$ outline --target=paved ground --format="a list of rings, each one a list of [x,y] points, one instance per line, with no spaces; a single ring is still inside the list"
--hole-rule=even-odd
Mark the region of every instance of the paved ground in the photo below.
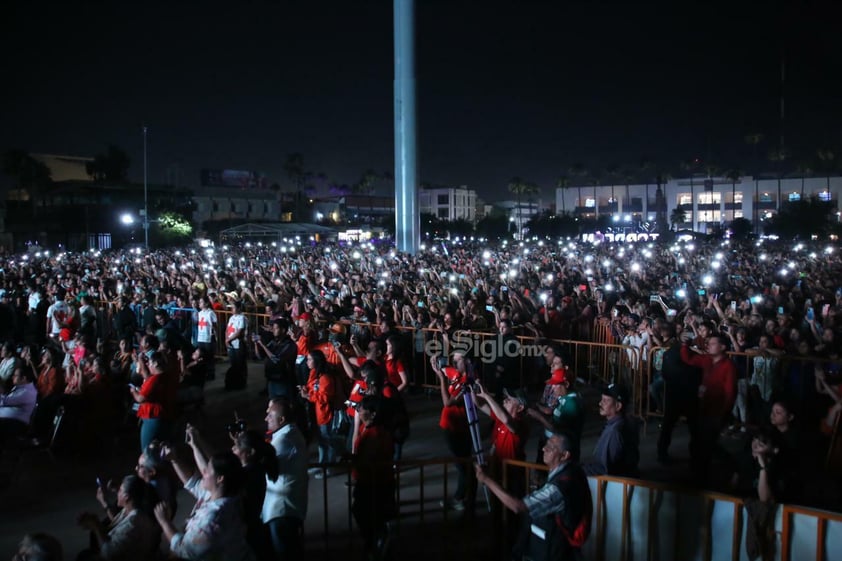
[[[87,545],[87,535],[75,523],[76,514],[84,510],[101,511],[95,500],[96,478],[118,478],[132,471],[137,459],[138,446],[136,436],[131,435],[99,451],[98,458],[63,454],[53,462],[44,452],[29,452],[18,462],[11,486],[0,492],[0,559],[11,557],[20,538],[29,531],[47,531],[57,536],[65,546],[68,560]],[[438,503],[445,495],[444,468],[440,465],[414,465],[447,456],[446,446],[438,428],[440,401],[437,392],[416,392],[406,399],[412,419],[411,435],[404,452],[406,464],[401,473],[401,516],[392,547],[395,559],[429,558],[436,555],[445,559],[471,559],[494,550],[496,537],[484,505],[479,504],[473,516],[443,511]],[[308,539],[308,559],[356,559],[360,557],[359,543],[354,535],[349,515],[350,493],[344,484],[345,474],[322,480],[311,480],[309,513],[306,528]],[[262,429],[266,401],[257,395],[262,386],[262,365],[255,364],[250,366],[249,387],[241,392],[224,393],[221,380],[212,381],[206,388],[206,417],[195,420],[206,438],[216,447],[227,446],[224,425],[232,420],[235,412],[253,427]],[[655,422],[649,424],[641,442],[641,470],[646,478],[689,484],[687,476],[686,430],[682,425],[677,428],[673,444],[673,454],[679,461],[667,468],[654,463],[657,426]],[[590,409],[582,449],[584,458],[593,447],[602,425],[595,404],[598,397],[595,390],[584,388]],[[183,491],[179,497],[179,523],[189,513],[192,501]],[[535,458],[537,447],[536,428],[528,446],[528,459]],[[456,475],[451,473],[447,483],[452,493]],[[738,448],[740,444],[735,440],[728,446]],[[315,462],[315,444],[310,458]]]

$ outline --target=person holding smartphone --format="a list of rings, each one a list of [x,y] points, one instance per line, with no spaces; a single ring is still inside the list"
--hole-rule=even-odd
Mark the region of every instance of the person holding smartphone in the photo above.
[[[139,370],[145,379],[140,389],[130,385],[129,390],[135,402],[139,404],[137,415],[141,422],[140,442],[142,451],[146,449],[153,440],[163,441],[168,438],[172,428],[173,406],[174,395],[171,395],[171,386],[165,378],[166,364],[166,356],[162,353],[156,350],[148,360],[148,364],[139,361]]]

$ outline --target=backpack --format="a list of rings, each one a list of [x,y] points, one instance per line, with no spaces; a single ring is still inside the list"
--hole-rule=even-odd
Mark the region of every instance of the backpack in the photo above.
[[[584,492],[582,515],[573,528],[568,528],[565,523],[560,513],[555,513],[555,522],[562,534],[567,540],[570,546],[574,548],[581,548],[587,540],[590,534],[593,509],[591,492],[585,476],[581,474],[585,481],[585,494]],[[573,475],[564,473],[555,479],[555,483],[563,493],[564,491],[563,486],[573,482]]]

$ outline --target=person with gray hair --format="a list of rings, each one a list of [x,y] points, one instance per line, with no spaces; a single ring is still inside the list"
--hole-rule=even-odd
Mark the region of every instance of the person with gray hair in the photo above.
[[[19,545],[19,548],[13,557],[13,561],[63,561],[63,550],[60,542],[54,537],[48,534],[39,532],[25,535]]]

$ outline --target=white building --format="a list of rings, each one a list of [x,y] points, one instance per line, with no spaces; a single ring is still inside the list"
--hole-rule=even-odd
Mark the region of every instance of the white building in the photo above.
[[[281,212],[280,203],[277,193],[264,189],[242,189],[226,187],[203,187],[197,190],[192,198],[194,203],[193,223],[200,227],[205,221],[212,220],[279,220]]]
[[[434,214],[438,219],[452,221],[458,219],[466,219],[472,223],[476,221],[477,196],[475,191],[464,186],[452,187],[425,189],[419,190],[419,204],[420,212]]]
[[[528,221],[534,216],[539,214],[545,209],[540,199],[533,201],[523,199],[519,202],[516,200],[508,200],[495,203],[495,206],[504,210],[510,222],[514,224],[517,237],[520,239],[520,233]]]
[[[701,177],[672,179],[662,187],[666,204],[665,217],[668,221],[677,208],[685,211],[685,222],[682,227],[704,232],[716,226],[729,223],[735,218],[744,217],[757,224],[773,216],[782,202],[792,201],[813,196],[832,201],[838,212],[842,191],[842,176],[825,177],[770,179],[758,179],[748,176],[741,178],[735,183],[724,177],[707,178]],[[581,217],[592,218],[609,214],[615,222],[655,221],[657,212],[656,199],[657,184],[651,183],[630,185],[576,186],[556,189],[556,212],[570,212]]]

